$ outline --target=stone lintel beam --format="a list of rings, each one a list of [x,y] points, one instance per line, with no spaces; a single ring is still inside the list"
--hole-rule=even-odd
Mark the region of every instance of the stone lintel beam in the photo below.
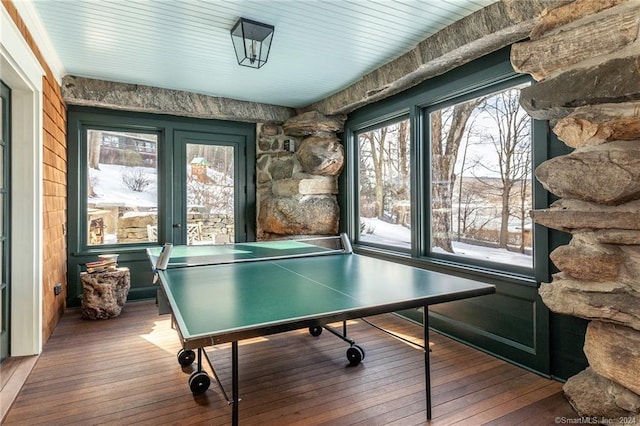
[[[452,69],[526,38],[535,24],[535,19],[549,6],[556,4],[556,0],[504,0],[490,5],[456,22],[421,42],[411,51],[367,74],[360,80],[335,94],[299,110],[302,111],[316,110],[326,115],[346,114],[360,107],[380,100],[410,88],[430,78],[443,74]]]
[[[184,91],[167,89],[143,85],[113,82],[66,75],[62,80],[62,95],[65,102],[69,105],[77,105],[158,114],[165,114],[206,119],[215,119],[245,122],[285,122],[296,114],[293,109],[280,106],[216,97]]]

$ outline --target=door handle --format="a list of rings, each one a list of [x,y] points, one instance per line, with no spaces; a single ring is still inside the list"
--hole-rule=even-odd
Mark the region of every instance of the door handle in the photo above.
[[[181,223],[175,223],[171,226],[174,228],[181,228]]]

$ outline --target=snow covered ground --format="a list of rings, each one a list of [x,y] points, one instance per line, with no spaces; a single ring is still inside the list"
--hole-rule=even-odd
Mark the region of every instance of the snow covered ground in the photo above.
[[[95,197],[88,197],[88,203],[94,203],[97,205],[121,205],[127,207],[142,207],[144,208],[157,207],[158,203],[157,194],[157,173],[156,168],[150,167],[136,167],[135,169],[141,170],[148,179],[151,184],[142,192],[133,191],[127,188],[122,180],[122,176],[129,167],[119,165],[103,164],[99,164],[100,170],[89,169],[91,182],[92,181]]]
[[[157,194],[157,172],[155,168],[139,168],[150,181],[150,185],[142,192],[133,191],[127,188],[122,180],[122,176],[128,167],[118,165],[100,164],[100,170],[90,169],[90,177],[96,197],[88,197],[88,203],[98,206],[110,206],[119,205],[131,208],[136,207],[146,209],[157,207],[158,203]],[[361,236],[362,241],[410,249],[411,245],[411,231],[403,226],[391,224],[374,218],[363,218],[367,229],[374,231],[370,234],[364,232]],[[479,246],[457,242],[453,242],[454,251],[459,256],[527,267],[532,267],[532,256],[511,252],[503,249]],[[108,235],[109,242],[114,243],[115,235]],[[440,253],[444,253],[444,251],[437,249]]]
[[[452,241],[455,254],[464,257],[532,268],[532,256],[513,252],[504,249],[480,246]],[[411,247],[411,231],[404,226],[387,223],[376,218],[361,218],[366,224],[366,230],[373,230],[373,234],[361,234],[362,241],[410,249]],[[435,251],[441,253],[446,253],[445,251],[437,248]]]

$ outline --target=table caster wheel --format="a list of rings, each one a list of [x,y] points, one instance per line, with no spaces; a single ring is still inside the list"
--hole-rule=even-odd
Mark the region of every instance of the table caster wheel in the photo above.
[[[357,365],[364,359],[365,355],[364,350],[360,347],[357,345],[353,345],[347,350],[346,355],[348,360],[351,365]]]
[[[191,392],[195,395],[199,395],[205,392],[209,387],[211,382],[210,378],[206,372],[201,372],[195,371],[197,372],[192,373],[189,379],[189,385]]]
[[[183,367],[187,367],[191,365],[195,360],[196,356],[194,351],[192,350],[186,350],[182,349],[178,352],[177,357],[179,364]]]
[[[313,336],[319,336],[322,334],[323,328],[320,326],[312,326],[314,327],[309,327],[309,333]]]

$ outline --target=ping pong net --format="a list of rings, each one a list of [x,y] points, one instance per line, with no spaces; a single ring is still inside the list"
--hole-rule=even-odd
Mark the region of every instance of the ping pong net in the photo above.
[[[305,257],[344,254],[352,253],[352,248],[347,235],[343,233],[339,236],[323,237],[314,237],[299,239],[266,241],[215,245],[174,246],[168,243],[163,246],[159,254],[149,253],[152,261],[154,261],[156,271],[169,269],[189,267],[272,260],[276,260]]]

